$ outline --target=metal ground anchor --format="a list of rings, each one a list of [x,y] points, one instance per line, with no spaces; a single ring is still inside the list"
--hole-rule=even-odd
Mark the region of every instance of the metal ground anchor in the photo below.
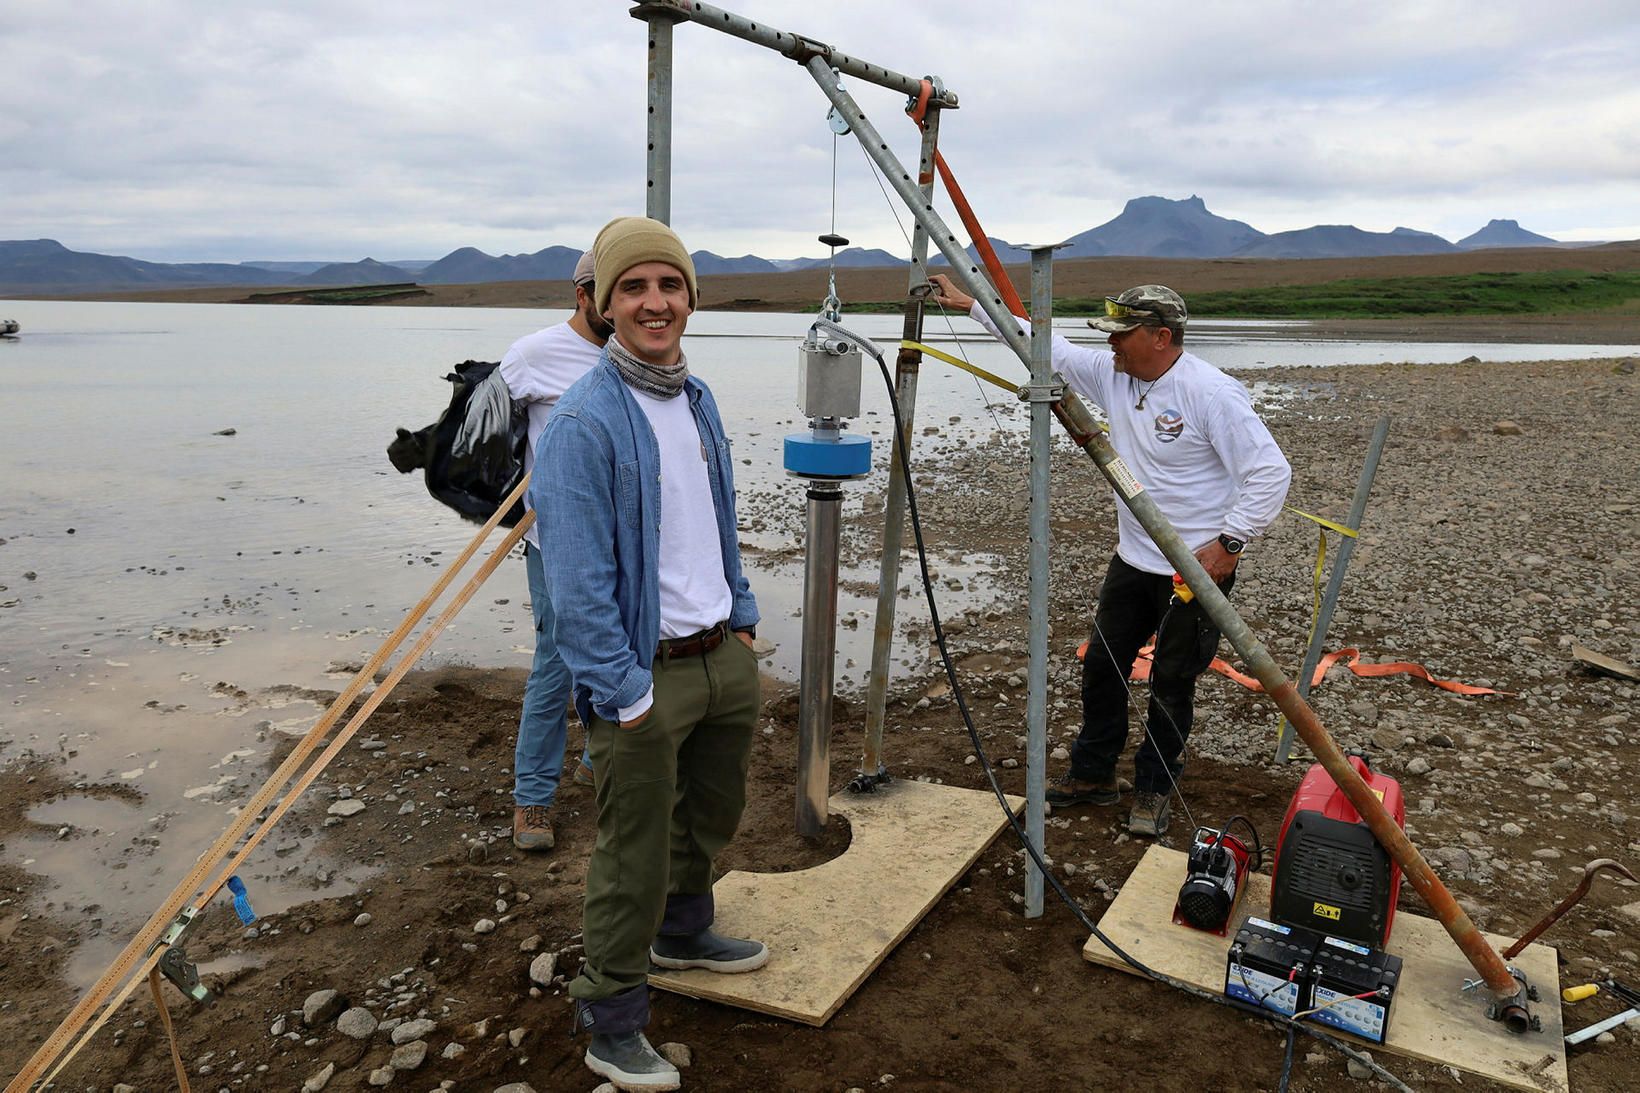
[[[854,776],[847,785],[848,791],[852,793],[874,793],[878,787],[893,782],[893,777],[880,765],[875,773],[869,773],[862,769],[857,769]]]

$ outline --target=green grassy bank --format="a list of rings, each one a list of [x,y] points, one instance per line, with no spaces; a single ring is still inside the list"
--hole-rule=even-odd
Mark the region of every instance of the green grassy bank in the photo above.
[[[1485,273],[1456,276],[1379,279],[1353,279],[1314,285],[1296,285],[1192,294],[1188,302],[1193,315],[1204,317],[1275,318],[1383,318],[1444,315],[1512,315],[1578,312],[1619,308],[1640,297],[1640,272],[1598,272],[1560,270],[1539,272]],[[1066,302],[1073,309],[1080,305],[1091,312],[1102,308],[1102,301]]]
[[[1206,318],[1342,319],[1399,318],[1422,316],[1501,316],[1577,312],[1625,308],[1640,300],[1640,272],[1597,272],[1571,269],[1537,272],[1498,272],[1448,276],[1349,279],[1323,283],[1186,293],[1191,315]],[[1055,299],[1055,314],[1064,316],[1097,315],[1103,311],[1103,297],[1060,297]],[[901,311],[900,303],[849,304],[850,311],[880,313]]]

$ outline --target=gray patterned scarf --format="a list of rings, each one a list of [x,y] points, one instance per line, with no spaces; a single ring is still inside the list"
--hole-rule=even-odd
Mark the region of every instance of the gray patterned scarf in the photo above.
[[[682,390],[689,373],[686,358],[680,350],[678,362],[673,366],[658,366],[650,364],[633,355],[613,336],[605,343],[608,357],[625,383],[636,390],[659,399],[669,399],[677,396]]]

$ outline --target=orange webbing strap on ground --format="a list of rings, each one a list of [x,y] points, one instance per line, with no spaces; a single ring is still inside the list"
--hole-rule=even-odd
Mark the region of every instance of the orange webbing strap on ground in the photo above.
[[[237,866],[340,748],[334,743],[295,791],[287,797],[230,865],[211,885],[200,888],[206,877],[239,842],[288,781],[298,772],[332,727],[445,590],[527,488],[527,475],[360,671],[247,804],[235,820],[203,855],[77,1005],[5,1088],[5,1093],[25,1093],[51,1067],[48,1081],[56,1076],[157,964],[163,950],[162,938],[192,898],[193,907],[203,908],[227,882]],[[527,514],[417,643],[390,678],[394,684],[466,602],[523,535],[532,514]],[[372,711],[392,688],[386,680],[373,694],[368,708]],[[356,716],[342,735],[350,736],[363,721]],[[107,1001],[107,1007],[88,1029],[91,1013]]]
[[[179,1093],[190,1093],[190,1087],[170,1014],[162,992],[159,969],[155,967],[149,971],[147,978],[155,1005],[159,1012],[162,1024],[168,1040],[178,1084]]]
[[[1359,677],[1368,678],[1404,674],[1419,678],[1443,690],[1462,695],[1478,695],[1489,694],[1512,695],[1508,692],[1436,678],[1419,664],[1412,662],[1393,662],[1367,663],[1361,662],[1359,651],[1354,648],[1346,648],[1327,655],[1318,663],[1312,687],[1320,682],[1328,669],[1334,664],[1342,661],[1345,667]]]
[[[1513,693],[1436,678],[1422,666],[1413,662],[1362,663],[1358,649],[1346,648],[1324,656],[1320,661],[1312,678],[1311,687],[1319,686],[1330,668],[1340,663],[1358,677],[1371,678],[1402,674],[1413,676],[1449,692],[1466,695],[1500,694],[1509,695]],[[1258,680],[1239,671],[1221,658],[1214,657],[1209,668],[1253,692],[1263,692],[1263,686]],[[1150,676],[1154,645],[1147,645],[1140,650],[1128,677],[1133,682],[1147,681]],[[1076,653],[1078,661],[1084,659],[1090,642],[1083,640]]]
[[[1011,313],[1019,317],[1027,317],[1027,311],[984,231],[942,154],[935,149],[935,165],[957,212],[994,284]],[[924,127],[928,102],[932,91],[931,81],[924,79],[915,105],[906,112],[920,128]]]

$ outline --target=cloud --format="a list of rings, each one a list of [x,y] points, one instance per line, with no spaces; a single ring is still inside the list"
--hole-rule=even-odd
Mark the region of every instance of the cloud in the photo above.
[[[963,100],[943,121],[942,146],[991,233],[1014,240],[1065,237],[1109,219],[1129,196],[1202,194],[1212,209],[1271,232],[1322,222],[1418,227],[1458,237],[1501,215],[1539,232],[1622,237],[1640,220],[1639,90],[1629,74],[1640,45],[1640,11],[1631,3],[1568,0],[1546,29],[1543,10],[1510,0],[1491,2],[1155,5],[1135,17],[1101,9],[1069,17],[1060,3],[901,5],[856,1],[743,0],[746,13],[912,75],[937,72]],[[584,243],[609,216],[643,209],[646,131],[645,32],[621,0],[574,3],[293,2],[265,8],[176,0],[133,5],[91,0],[75,5],[13,4],[0,83],[0,189],[7,194],[6,237],[55,236],[70,246],[161,259],[436,257],[462,244],[502,253]],[[792,60],[696,25],[677,27],[673,219],[691,245],[724,253],[819,254],[814,236],[831,228],[833,143],[820,90]],[[851,137],[837,144],[837,230],[862,245],[907,250],[899,224]],[[848,80],[863,108],[903,160],[914,161],[918,141],[899,94]]]

